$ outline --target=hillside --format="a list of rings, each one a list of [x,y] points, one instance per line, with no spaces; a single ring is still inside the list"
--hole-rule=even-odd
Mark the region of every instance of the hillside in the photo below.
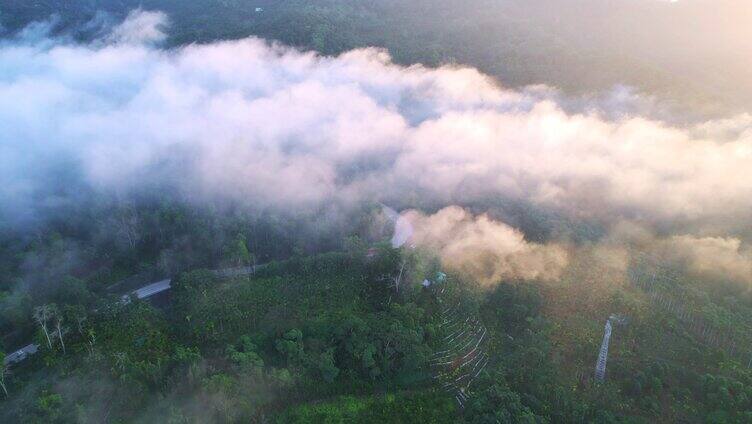
[[[157,307],[144,300],[87,310],[71,305],[60,305],[66,327],[65,348],[57,341],[50,350],[40,338],[41,352],[16,366],[6,382],[11,394],[3,409],[3,421],[48,422],[123,420],[130,422],[265,422],[275,416],[279,422],[405,422],[417,419],[427,422],[653,422],[657,420],[689,422],[747,422],[752,373],[743,360],[692,333],[688,325],[635,284],[612,288],[595,299],[593,286],[552,287],[542,282],[501,281],[489,290],[454,275],[425,289],[419,282],[435,274],[437,263],[418,251],[400,251],[384,246],[366,257],[362,249],[286,260],[269,264],[252,275],[225,279],[203,270],[182,273],[174,282],[168,303]],[[625,325],[615,327],[605,383],[598,383],[592,375],[605,319],[614,312],[628,317]],[[746,312],[708,297],[693,310],[727,314]],[[390,283],[404,260],[408,269],[398,293]],[[443,357],[459,362],[448,367],[436,367]],[[694,313],[710,325],[714,315]],[[461,386],[466,400],[455,399]]]

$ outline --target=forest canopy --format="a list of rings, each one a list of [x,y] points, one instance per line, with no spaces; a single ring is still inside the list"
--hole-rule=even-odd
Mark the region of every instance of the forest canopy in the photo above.
[[[714,16],[702,17],[706,0],[671,2],[639,0],[496,1],[196,1],[128,1],[0,2],[0,357],[0,422],[466,422],[471,423],[642,422],[743,423],[752,420],[752,240],[749,211],[752,206],[750,84],[744,61],[747,8],[732,0],[717,2]],[[662,28],[670,17],[674,29],[690,21],[717,29],[716,44],[686,30],[675,34]],[[694,42],[692,53],[678,48]]]

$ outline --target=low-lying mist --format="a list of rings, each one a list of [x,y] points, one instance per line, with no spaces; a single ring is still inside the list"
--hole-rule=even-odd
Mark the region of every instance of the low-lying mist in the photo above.
[[[192,202],[231,202],[252,210],[275,210],[283,214],[325,208],[351,210],[366,202],[380,201],[404,210],[416,229],[412,241],[437,250],[446,263],[490,283],[502,278],[557,279],[579,251],[600,246],[607,262],[630,250],[657,252],[699,276],[752,285],[750,214],[752,207],[752,116],[744,114],[681,128],[639,113],[639,98],[589,104],[568,101],[553,88],[537,86],[510,91],[474,69],[454,66],[435,68],[398,66],[380,49],[359,49],[331,58],[251,38],[166,49],[159,46],[169,19],[160,12],[135,11],[106,35],[86,45],[45,35],[45,24],[37,24],[0,43],[0,216],[2,227],[20,230],[43,220],[58,205],[75,202],[86,193],[117,195],[153,186],[181,192]],[[497,198],[578,222],[595,223],[604,231],[584,242],[566,232],[554,231],[539,240],[492,205]]]

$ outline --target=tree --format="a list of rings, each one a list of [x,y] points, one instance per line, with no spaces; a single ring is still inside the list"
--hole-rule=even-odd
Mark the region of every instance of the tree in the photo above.
[[[128,208],[121,211],[115,219],[115,224],[118,234],[120,234],[126,242],[130,250],[134,250],[140,238],[139,229],[139,219],[136,212],[129,208]]]
[[[63,336],[68,333],[68,328],[63,326],[63,315],[57,308],[53,308],[54,319],[55,327],[55,333],[58,337],[61,343],[64,355],[66,352],[66,350]]]
[[[64,420],[63,413],[64,415],[63,400],[62,395],[52,392],[44,391],[38,396],[34,410],[37,420],[34,422],[45,422],[49,423],[56,422],[63,422]]]
[[[401,285],[401,272],[404,273],[406,265],[403,260],[400,250],[392,248],[387,244],[382,244],[376,247],[378,252],[367,264],[365,270],[365,278],[369,283],[368,288],[369,292],[367,299],[375,305],[381,304],[382,305],[386,304],[393,294],[391,288]]]
[[[495,376],[493,381],[485,382],[489,385],[480,390],[476,390],[477,394],[473,396],[467,406],[466,412],[469,422],[474,423],[510,422],[531,424],[542,421],[542,417],[537,416],[530,408],[524,405],[519,394],[515,392],[503,381],[503,377]]]
[[[288,363],[296,363],[303,359],[304,354],[302,338],[302,332],[297,329],[292,329],[284,334],[282,339],[278,339],[275,344],[278,352],[279,352],[287,359]]]
[[[52,349],[52,344],[48,324],[54,313],[52,305],[43,305],[35,308],[33,313],[33,317],[35,321],[39,324],[44,333],[50,350]]]
[[[85,305],[89,303],[92,298],[92,294],[89,290],[84,281],[70,276],[65,276],[55,287],[51,294],[52,294],[51,301],[58,304],[67,305],[72,305],[76,304]]]
[[[76,324],[76,329],[78,333],[81,337],[86,337],[86,332],[84,328],[84,325],[88,318],[85,309],[80,305],[67,305],[64,309],[66,315],[68,319]]]
[[[407,261],[403,260],[400,266],[400,268],[398,274],[394,277],[393,278],[393,282],[395,289],[396,292],[399,293],[403,275],[404,267],[405,269],[406,262]]]
[[[320,354],[316,362],[316,366],[321,374],[325,381],[330,383],[334,381],[339,374],[341,370],[335,365],[334,354],[334,349],[330,348]]]
[[[261,370],[264,365],[264,361],[258,354],[256,345],[253,344],[249,336],[245,335],[241,337],[237,346],[229,345],[227,349],[227,353],[230,359],[244,371],[251,371],[255,372]]]
[[[225,248],[225,258],[228,263],[235,267],[246,266],[251,263],[251,255],[247,247],[245,236],[239,233],[231,243]]]
[[[80,305],[69,305],[65,307],[65,313],[68,320],[75,323],[75,327],[80,337],[86,341],[88,350],[90,354],[94,354],[95,334],[93,328],[85,328],[88,317],[85,308]]]
[[[367,247],[366,243],[357,235],[353,235],[345,238],[344,243],[345,247],[345,251],[349,254],[352,259],[361,259],[366,255]]]
[[[129,379],[144,384],[159,385],[170,359],[173,349],[168,336],[168,326],[162,312],[145,302],[136,302],[97,322],[97,335],[100,342],[100,348],[105,356],[111,358],[118,378]]]
[[[4,351],[0,351],[0,386],[7,397],[8,397],[8,393],[6,385],[5,378],[9,372],[9,363],[5,363],[6,355]]]

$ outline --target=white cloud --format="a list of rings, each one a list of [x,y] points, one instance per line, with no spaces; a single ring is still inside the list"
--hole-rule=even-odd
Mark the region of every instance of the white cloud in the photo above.
[[[555,280],[559,278],[568,263],[568,253],[563,247],[555,244],[545,245],[527,242],[519,231],[486,215],[475,216],[459,207],[450,206],[428,216],[416,211],[408,211],[405,216],[415,228],[411,241],[418,245],[437,251],[445,265],[470,275],[483,284],[493,284],[506,279],[528,279]]]
[[[102,44],[3,44],[0,49],[0,198],[5,204],[25,198],[33,208],[33,191],[46,183],[40,170],[60,158],[80,167],[89,184],[104,190],[135,185],[156,174],[169,174],[190,192],[285,208],[295,208],[366,199],[430,199],[447,205],[503,196],[517,197],[578,215],[613,220],[626,216],[646,223],[701,224],[724,232],[745,229],[752,204],[752,133],[748,116],[706,123],[695,128],[680,128],[628,114],[611,121],[595,110],[579,114],[566,112],[555,100],[534,92],[506,90],[474,69],[449,67],[434,69],[396,66],[382,50],[360,49],[335,57],[321,57],[251,39],[190,46],[165,51],[148,43],[159,40],[165,15],[153,12],[135,12]]]
[[[168,23],[167,17],[163,12],[155,11],[146,11],[139,9],[130,12],[123,22],[113,28],[107,40],[114,43],[139,44],[161,43],[166,37],[164,30]]]
[[[698,237],[686,235],[672,237],[664,242],[664,247],[669,258],[682,263],[690,273],[698,277],[731,281],[749,287],[752,283],[752,251],[748,246],[744,246],[739,239],[728,237]]]

